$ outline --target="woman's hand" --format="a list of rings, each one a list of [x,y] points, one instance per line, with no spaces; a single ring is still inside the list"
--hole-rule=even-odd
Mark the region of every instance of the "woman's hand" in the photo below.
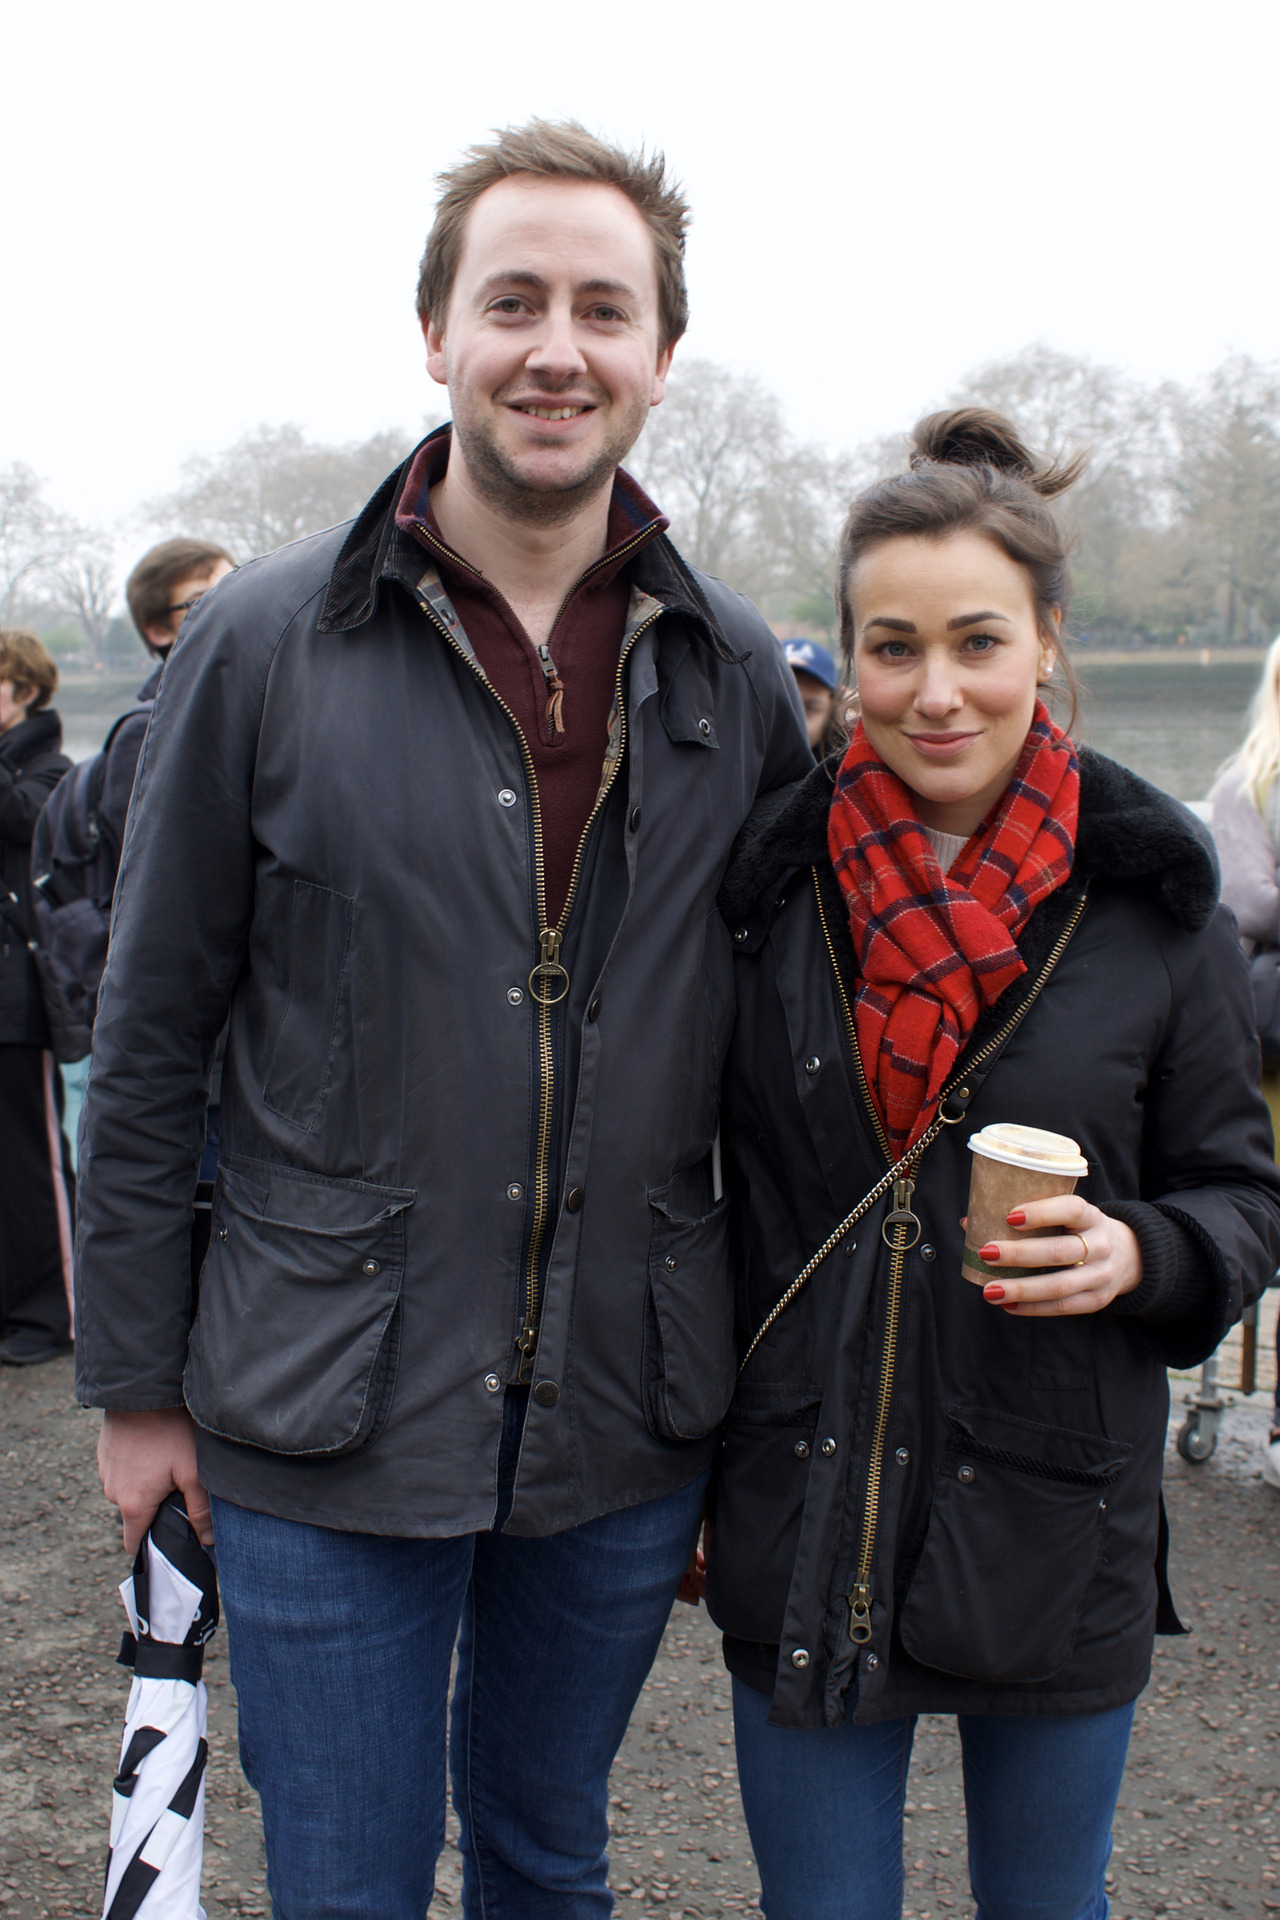
[[[1142,1251],[1132,1230],[1073,1193],[1029,1202],[1007,1215],[1010,1227],[1030,1229],[1036,1235],[989,1243],[979,1250],[983,1261],[1002,1268],[1002,1278],[989,1280],[983,1289],[984,1300],[1020,1317],[1091,1314],[1104,1309],[1114,1298],[1137,1289],[1142,1277]],[[1058,1269],[1034,1276],[1019,1277],[1020,1267]],[[1079,1264],[1086,1247],[1088,1259]]]

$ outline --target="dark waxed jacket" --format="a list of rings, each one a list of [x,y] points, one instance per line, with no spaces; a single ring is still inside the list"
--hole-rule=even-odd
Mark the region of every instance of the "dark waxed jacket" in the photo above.
[[[30,858],[35,822],[51,792],[73,763],[62,753],[62,727],[57,711],[47,708],[31,715],[0,737],[0,875],[5,891],[17,894],[25,924],[34,928]],[[20,935],[7,919],[0,918],[0,1044],[49,1045],[48,1028],[36,965]]]
[[[244,1506],[343,1528],[429,1537],[485,1529],[492,1521],[502,1405],[533,1280],[541,1323],[510,1531],[542,1535],[685,1485],[707,1465],[733,1380],[725,1202],[714,1200],[712,1169],[721,1069],[732,1021],[732,949],[714,900],[735,835],[760,794],[792,781],[810,764],[789,669],[759,615],[719,583],[690,573],[661,538],[639,554],[622,677],[626,748],[589,838],[564,946],[569,993],[544,1016],[529,992],[537,945],[534,814],[517,731],[470,658],[416,593],[422,550],[393,524],[402,468],[350,527],[305,540],[241,569],[193,612],[162,678],[129,817],[82,1134],[78,1299],[79,1394],[90,1405],[147,1408],[187,1401],[200,1427],[200,1471],[211,1489]],[[230,1007],[213,1239],[194,1320],[186,1252],[208,1056]]]
[[[1157,1607],[1159,1493],[1168,1407],[1166,1364],[1196,1364],[1270,1280],[1280,1259],[1280,1184],[1258,1078],[1250,991],[1230,916],[1216,907],[1216,869],[1190,813],[1114,763],[1083,751],[1079,832],[1071,879],[1034,912],[1018,943],[1029,970],[982,1016],[951,1080],[962,1117],[925,1150],[909,1205],[923,1225],[899,1272],[881,1230],[893,1196],[879,1200],[771,1327],[739,1379],[718,1465],[708,1599],[733,1669],[772,1696],[776,1725],[834,1725],[854,1688],[860,1721],[920,1712],[1095,1713],[1134,1698],[1147,1678]],[[849,926],[826,850],[832,771],[821,767],[789,796],[771,796],[745,830],[721,896],[735,939],[738,1017],[725,1084],[726,1176],[741,1199],[736,1221],[741,1351],[792,1279],[889,1166],[860,1086],[849,1017],[857,971]],[[1134,1229],[1145,1259],[1142,1286],[1097,1316],[1022,1319],[993,1308],[960,1272],[973,1131],[993,1121],[1032,1124],[1078,1139],[1092,1170],[1078,1190]],[[969,1068],[1024,1005],[1024,1016],[980,1078]],[[1083,910],[1038,996],[1032,990],[1084,897]],[[869,1637],[853,1610],[870,1588]]]

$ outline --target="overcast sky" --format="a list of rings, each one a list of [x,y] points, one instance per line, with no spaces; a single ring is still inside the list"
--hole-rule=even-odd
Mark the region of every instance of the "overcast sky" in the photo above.
[[[693,323],[682,350],[754,372],[780,393],[793,428],[834,448],[906,426],[969,368],[1037,340],[1154,378],[1195,379],[1233,351],[1280,356],[1277,88],[1280,18],[1277,1],[973,0],[738,0],[640,8],[577,0],[537,6],[506,0],[215,1],[69,0],[46,8],[8,0],[0,13],[2,246],[0,464],[24,459],[46,478],[52,499],[85,518],[110,521],[175,482],[184,455],[223,448],[256,423],[296,421],[317,438],[351,440],[392,425],[416,430],[443,398],[426,376],[412,298],[438,170],[496,123],[571,114],[606,135],[663,148],[694,203],[689,262]]]

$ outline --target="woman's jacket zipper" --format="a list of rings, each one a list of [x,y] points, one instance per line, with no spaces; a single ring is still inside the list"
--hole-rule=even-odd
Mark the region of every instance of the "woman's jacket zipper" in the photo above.
[[[529,976],[529,989],[537,1007],[540,1080],[534,1170],[533,1210],[525,1261],[523,1321],[515,1342],[517,1357],[516,1381],[524,1383],[532,1377],[538,1337],[541,1300],[541,1252],[550,1210],[550,1168],[555,1087],[554,1008],[567,996],[571,982],[559,958],[580,878],[586,846],[596,820],[609,795],[625,752],[627,719],[623,695],[623,676],[626,659],[637,638],[666,611],[659,606],[635,628],[620,651],[615,683],[619,728],[618,744],[580,837],[563,910],[555,928],[548,924],[542,820],[536,768],[526,737],[512,709],[498,694],[475,658],[462,647],[430,603],[418,594],[418,604],[449,645],[464,660],[506,716],[515,735],[525,767],[534,846],[535,898],[538,923],[538,957]],[[595,569],[591,567],[575,585],[566,601]]]
[[[872,1435],[863,1494],[863,1518],[854,1577],[848,1595],[850,1639],[861,1646],[871,1639],[872,1568],[879,1515],[881,1483],[895,1372],[905,1255],[920,1237],[920,1224],[910,1207],[914,1184],[915,1161],[895,1184],[891,1211],[881,1230],[891,1252],[884,1324]],[[937,1096],[939,1111],[953,1091],[962,1090],[964,1079],[1002,1046],[1040,994],[1083,915],[1087,897],[1083,890],[1032,988],[1003,1027],[959,1068]],[[853,1014],[831,936],[818,869],[812,869],[819,917],[838,992],[858,1082],[877,1138],[888,1165],[893,1166],[893,1156],[865,1074]],[[913,1239],[907,1239],[913,1220],[917,1228]]]

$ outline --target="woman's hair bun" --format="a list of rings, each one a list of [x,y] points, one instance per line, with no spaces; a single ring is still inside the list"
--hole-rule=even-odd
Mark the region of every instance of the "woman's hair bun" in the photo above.
[[[1088,462],[1085,454],[1044,464],[1029,450],[1010,421],[994,409],[967,407],[933,413],[917,423],[912,434],[911,468],[917,469],[926,464],[990,468],[1022,480],[1041,497],[1054,498],[1072,485]]]

